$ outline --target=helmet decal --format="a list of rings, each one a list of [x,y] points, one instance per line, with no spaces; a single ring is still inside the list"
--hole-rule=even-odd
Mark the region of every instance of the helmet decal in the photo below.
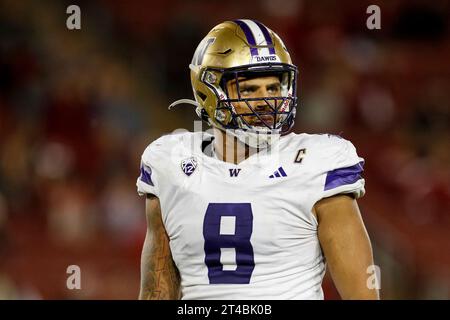
[[[250,46],[251,56],[264,55],[274,55],[275,51],[272,40],[269,33],[268,29],[262,24],[256,21],[245,19],[239,19],[234,21],[243,31]],[[261,46],[264,48],[256,48],[256,46]]]
[[[254,22],[261,30],[263,34],[266,41],[267,45],[269,48],[269,54],[273,55],[274,53],[275,55],[275,49],[273,45],[273,43],[268,30],[264,25],[257,21],[254,21]]]
[[[214,43],[215,39],[214,37],[210,37],[202,40],[198,46],[194,54],[191,64],[195,66],[199,66],[203,63],[203,59],[208,47]]]
[[[258,50],[256,47],[256,41],[254,35],[251,30],[248,24],[242,20],[234,20],[235,23],[239,25],[239,26],[242,30],[243,31],[250,46],[250,51],[252,56],[258,55]]]

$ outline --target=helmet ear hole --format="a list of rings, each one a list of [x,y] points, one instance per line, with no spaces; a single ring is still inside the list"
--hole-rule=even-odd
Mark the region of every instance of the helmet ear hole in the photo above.
[[[203,121],[208,122],[209,116],[206,110],[205,109],[201,109],[201,111],[200,116]]]
[[[207,96],[203,93],[197,90],[196,93],[202,101],[203,102],[206,100]]]

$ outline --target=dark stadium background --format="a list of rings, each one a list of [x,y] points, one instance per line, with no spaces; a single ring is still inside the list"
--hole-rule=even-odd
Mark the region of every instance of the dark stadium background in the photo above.
[[[445,0],[429,1],[308,1],[304,0],[218,1],[46,1],[0,0],[0,299],[136,299],[138,294],[140,253],[145,233],[144,200],[137,196],[135,186],[141,154],[147,144],[162,134],[181,128],[192,130],[195,118],[193,108],[185,107],[169,112],[166,107],[177,98],[191,97],[188,65],[199,41],[215,25],[224,20],[238,18],[257,19],[276,31],[284,40],[300,70],[299,86],[300,104],[295,131],[338,133],[352,141],[365,159],[366,195],[359,203],[373,243],[376,264],[381,268],[381,294],[383,299],[450,299],[450,151],[449,147],[450,61],[449,2]],[[77,3],[81,8],[81,31],[69,31],[66,27],[66,6]],[[381,30],[368,30],[366,9],[372,3],[381,7]],[[66,269],[70,264],[81,267],[81,290],[68,290]],[[330,280],[325,278],[324,287],[326,299],[339,298]]]

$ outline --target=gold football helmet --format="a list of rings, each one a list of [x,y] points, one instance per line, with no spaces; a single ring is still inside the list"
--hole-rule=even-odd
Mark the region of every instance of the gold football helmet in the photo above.
[[[196,101],[190,101],[197,107],[196,112],[200,117],[211,125],[223,130],[229,130],[241,140],[254,147],[260,147],[267,143],[267,139],[252,139],[257,135],[287,134],[291,129],[294,123],[297,103],[296,91],[297,69],[292,63],[290,56],[284,44],[277,34],[259,22],[252,20],[241,19],[232,21],[226,21],[214,27],[198,45],[190,65],[191,75],[191,83]],[[275,76],[279,78],[281,89],[281,96],[272,97],[242,98],[239,92],[239,80]],[[238,97],[232,100],[228,94],[227,82],[234,79]],[[233,104],[244,102],[248,107],[249,112],[243,113],[237,113]],[[264,112],[256,111],[250,104],[257,101],[265,105]],[[249,116],[256,117],[260,120],[258,126],[252,126],[247,120]],[[180,103],[190,103],[186,98],[176,102],[170,106]],[[272,119],[269,123],[268,117]]]

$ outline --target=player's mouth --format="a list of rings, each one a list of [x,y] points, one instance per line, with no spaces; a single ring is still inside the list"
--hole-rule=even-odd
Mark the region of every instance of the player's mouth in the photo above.
[[[251,125],[254,126],[258,127],[262,127],[266,128],[267,127],[272,128],[274,124],[274,120],[272,115],[260,115],[259,118],[255,116],[253,117],[252,118]]]

